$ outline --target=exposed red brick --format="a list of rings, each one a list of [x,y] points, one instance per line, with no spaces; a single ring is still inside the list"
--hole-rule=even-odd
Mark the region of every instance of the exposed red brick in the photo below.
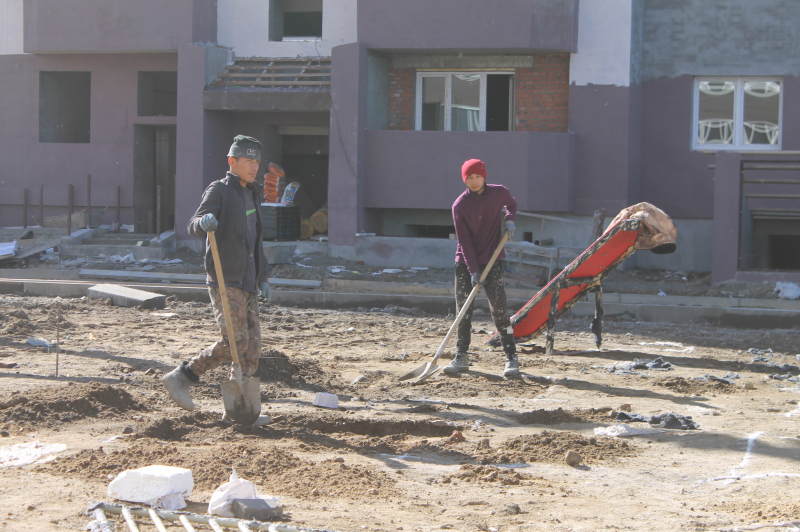
[[[534,68],[517,68],[515,75],[515,130],[524,131],[567,132],[568,126],[569,54],[543,54],[534,56]]]
[[[411,68],[390,68],[388,72],[389,88],[388,115],[388,129],[393,130],[414,130],[414,124],[415,69]]]
[[[569,54],[542,54],[534,56],[534,68],[517,68],[515,72],[515,131],[567,132],[568,126]],[[389,86],[388,119],[388,129],[397,130],[413,130],[415,109],[414,105],[416,76],[414,68],[390,68],[388,72]]]

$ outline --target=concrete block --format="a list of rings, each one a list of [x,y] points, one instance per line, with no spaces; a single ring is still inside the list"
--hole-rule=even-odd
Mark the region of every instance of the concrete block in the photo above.
[[[327,393],[321,392],[317,392],[313,400],[312,404],[316,406],[333,409],[338,409],[338,396],[334,394]]]
[[[235,517],[241,519],[253,519],[264,522],[282,519],[283,514],[283,510],[282,506],[271,503],[263,499],[233,499],[231,507]]]
[[[97,285],[88,288],[88,297],[91,299],[111,299],[115,306],[130,307],[140,306],[147,309],[164,308],[166,296],[158,294],[111,284]]]
[[[188,497],[193,489],[193,479],[191,470],[183,468],[159,465],[153,465],[133,470],[127,470],[118,475],[108,486],[108,496],[120,500],[155,505],[161,499],[172,496]]]
[[[172,254],[177,252],[177,238],[174,231],[170,230],[162,233],[158,236],[150,240],[150,247],[161,248],[165,255]]]
[[[80,283],[37,280],[25,281],[23,292],[29,296],[56,297],[72,298],[77,297],[82,297],[87,295],[87,286]]]
[[[297,246],[294,244],[286,244],[269,242],[265,242],[264,245],[265,256],[269,264],[285,264],[293,262],[294,258],[294,253]]]

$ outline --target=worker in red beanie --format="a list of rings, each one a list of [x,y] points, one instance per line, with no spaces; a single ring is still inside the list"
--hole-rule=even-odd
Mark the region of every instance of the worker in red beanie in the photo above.
[[[480,284],[480,276],[500,242],[503,232],[514,233],[517,204],[509,189],[502,185],[486,184],[486,166],[480,159],[469,159],[462,166],[462,178],[467,188],[454,202],[452,212],[458,242],[455,260],[455,295],[458,312],[466,301],[474,285]],[[506,358],[504,376],[509,377],[519,375],[519,365],[514,345],[513,333],[507,309],[503,270],[500,260],[506,257],[502,250],[500,255],[484,279],[483,286],[490,304],[492,318],[499,334]],[[458,326],[456,356],[442,371],[451,374],[467,372],[469,368],[468,354],[471,338],[471,323],[474,301]],[[501,213],[504,206],[506,210],[505,219]]]

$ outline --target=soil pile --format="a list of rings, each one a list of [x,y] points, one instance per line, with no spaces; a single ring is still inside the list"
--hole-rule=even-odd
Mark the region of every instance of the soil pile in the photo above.
[[[738,387],[734,384],[730,384],[726,382],[713,380],[705,381],[691,379],[686,379],[682,377],[670,377],[659,379],[653,381],[653,385],[665,387],[676,393],[685,395],[694,394],[721,393],[737,393],[746,390],[742,387]]]
[[[289,429],[298,428],[325,433],[346,433],[379,437],[391,435],[441,437],[449,436],[454,429],[461,429],[450,425],[421,420],[385,420],[356,418],[332,414],[322,414],[316,415],[299,414],[283,416],[272,423],[269,428],[280,429]]]
[[[507,441],[498,449],[492,449],[485,443],[479,442],[475,452],[475,459],[484,465],[493,463],[558,462],[563,463],[565,454],[569,450],[573,450],[579,453],[583,458],[583,462],[588,464],[606,460],[612,460],[624,457],[635,456],[638,452],[635,447],[627,442],[603,437],[591,437],[569,432],[544,431],[538,434],[522,436]]]
[[[542,409],[520,414],[515,417],[520,424],[529,425],[551,425],[565,423],[582,423],[605,422],[609,420],[608,414],[611,410],[610,408],[602,409],[580,409],[564,410],[560,407],[555,410],[548,410]]]
[[[166,417],[155,420],[150,420],[139,423],[136,427],[135,434],[140,437],[148,437],[164,441],[180,441],[186,439],[186,436],[199,429],[203,430],[203,438],[208,437],[209,433],[207,429],[216,428],[222,429],[226,427],[218,414],[207,412],[195,412],[195,413],[184,415],[176,419]]]
[[[347,464],[343,457],[317,462],[301,459],[289,451],[264,442],[253,442],[216,446],[186,447],[170,444],[157,444],[151,440],[139,439],[122,451],[85,450],[73,456],[60,459],[40,467],[54,474],[76,476],[97,481],[107,482],[110,475],[116,475],[125,470],[157,464],[191,469],[196,490],[210,492],[228,480],[232,468],[235,468],[239,477],[256,483],[262,493],[275,496],[288,495],[304,498],[323,496],[351,499],[384,498],[400,495],[393,478],[377,469],[360,465]]]
[[[21,392],[14,392],[0,399],[0,423],[24,425],[36,425],[53,426],[59,423],[73,422],[88,417],[99,417],[104,418],[117,417],[129,411],[143,411],[147,409],[146,403],[124,389],[114,386],[92,382],[90,383],[69,383],[65,386],[51,387]]]
[[[534,477],[529,474],[520,472],[513,469],[501,468],[491,466],[466,464],[461,466],[461,468],[455,473],[445,476],[442,482],[446,484],[452,482],[453,480],[478,483],[480,482],[493,483],[504,485],[530,485],[534,484]]]

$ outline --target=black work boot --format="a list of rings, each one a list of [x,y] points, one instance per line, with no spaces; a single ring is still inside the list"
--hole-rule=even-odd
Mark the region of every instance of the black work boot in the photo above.
[[[467,353],[463,352],[457,352],[453,360],[446,366],[441,370],[445,373],[450,374],[464,373],[469,371],[469,359]]]

